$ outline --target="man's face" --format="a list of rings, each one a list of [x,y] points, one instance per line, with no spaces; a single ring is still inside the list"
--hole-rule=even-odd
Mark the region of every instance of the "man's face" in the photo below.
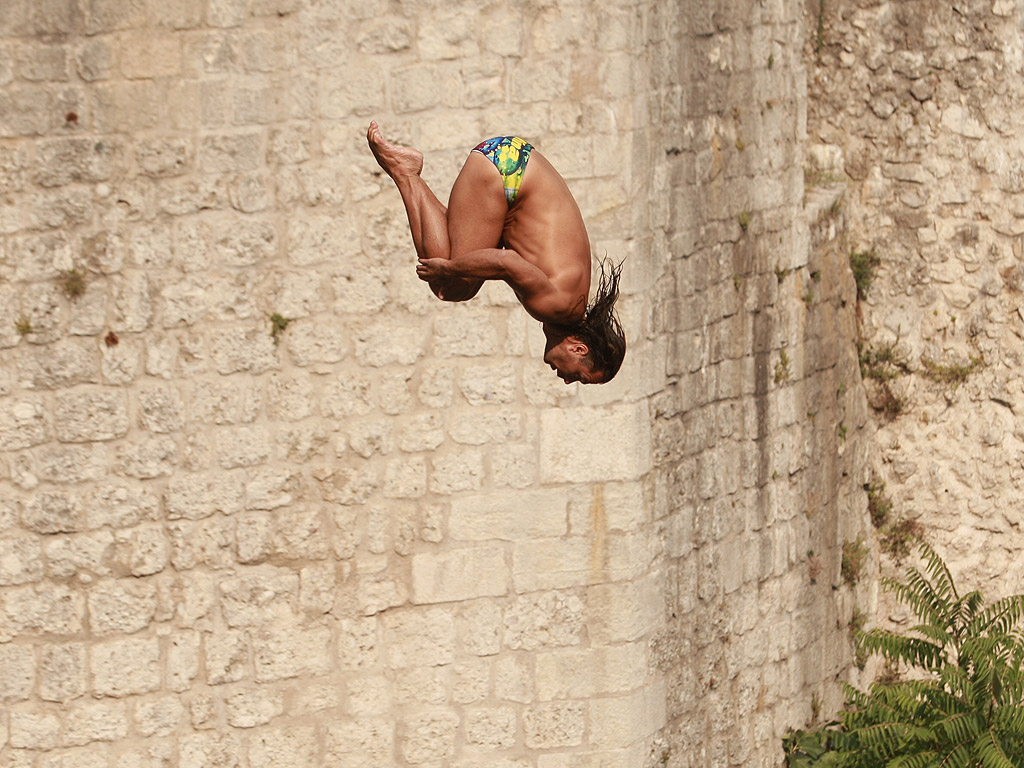
[[[585,384],[600,383],[603,379],[601,373],[592,369],[586,357],[589,351],[586,344],[571,336],[554,345],[549,344],[545,351],[544,362],[557,372],[558,377],[567,385],[578,381]]]

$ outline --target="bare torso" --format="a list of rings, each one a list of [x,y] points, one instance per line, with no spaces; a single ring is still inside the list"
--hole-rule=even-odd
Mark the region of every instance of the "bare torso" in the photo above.
[[[590,284],[590,267],[591,257],[589,240],[581,212],[564,179],[538,150],[534,149],[530,155],[518,196],[506,215],[502,238],[503,244],[543,271],[562,296],[566,314],[563,322],[569,323],[581,319],[585,311]]]

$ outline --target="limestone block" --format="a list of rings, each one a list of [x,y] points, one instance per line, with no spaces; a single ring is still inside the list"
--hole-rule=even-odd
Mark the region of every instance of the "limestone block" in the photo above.
[[[561,536],[567,532],[566,517],[568,495],[564,490],[541,490],[511,491],[500,494],[487,494],[456,497],[452,499],[448,523],[449,535],[455,540],[478,540],[499,539],[513,541],[529,540]]]
[[[506,655],[498,658],[495,663],[494,676],[494,695],[500,700],[522,703],[531,703],[534,699],[534,688],[532,670],[526,654]]]
[[[47,541],[44,546],[47,570],[50,575],[56,578],[65,578],[79,574],[109,575],[115,548],[114,536],[108,531],[100,531],[80,536],[53,538]]]
[[[289,324],[285,337],[286,347],[294,363],[301,367],[305,367],[323,363],[335,363],[344,359],[348,352],[348,335],[342,327],[312,318]]]
[[[433,666],[451,663],[454,659],[455,631],[455,619],[446,608],[417,608],[386,613],[381,617],[384,643],[383,647],[389,666],[393,669],[401,669],[418,666]]]
[[[185,709],[180,699],[176,696],[168,695],[159,698],[137,702],[134,707],[134,724],[139,733],[148,738],[156,736],[165,736],[174,732],[183,720]]]
[[[128,721],[125,703],[121,701],[100,701],[84,702],[65,708],[64,728],[62,746],[81,746],[98,741],[114,741],[126,737],[128,732]]]
[[[499,333],[495,323],[495,316],[489,311],[459,306],[450,308],[454,311],[447,312],[435,321],[433,340],[435,354],[439,357],[472,357],[495,354],[499,346]],[[507,384],[506,374],[499,374],[499,379],[476,385],[483,389],[472,389],[474,398],[479,395],[485,399],[492,390],[496,390],[491,397],[503,396],[503,392]]]
[[[0,637],[5,639],[24,634],[50,634],[69,635],[82,631],[85,611],[85,600],[83,595],[64,586],[43,582],[35,585],[6,588],[0,603]]]
[[[476,406],[497,403],[509,403],[513,401],[516,393],[517,372],[512,364],[484,366],[468,366],[460,373],[458,384],[461,392],[470,404]]]
[[[184,404],[180,392],[177,388],[169,386],[159,386],[141,389],[139,395],[140,423],[144,428],[157,433],[165,433],[180,430],[185,424]]]
[[[30,530],[34,530],[39,534],[67,534],[83,528],[83,515],[81,498],[60,490],[53,492],[44,492],[31,497],[22,514],[22,524]]]
[[[212,335],[209,345],[213,364],[218,373],[225,375],[238,372],[245,372],[256,374],[279,368],[279,364],[273,339],[269,331],[262,329],[233,328]]]
[[[523,428],[522,412],[509,408],[503,408],[498,410],[454,412],[450,416],[449,434],[458,443],[477,445],[488,443],[506,443],[522,436]]]
[[[385,268],[364,265],[359,269],[333,277],[332,284],[336,299],[334,303],[335,312],[365,315],[376,313],[382,310],[390,300],[388,285],[390,278],[389,272]]]
[[[40,580],[43,575],[43,564],[41,540],[37,537],[32,535],[16,535],[0,538],[0,586],[8,586],[27,583]]]
[[[119,332],[141,332],[148,329],[153,315],[153,294],[150,279],[145,272],[133,271],[111,278],[111,289],[114,295],[114,312],[113,329]]]
[[[337,662],[343,670],[360,670],[375,666],[378,662],[377,633],[378,621],[373,618],[358,618],[354,619],[341,619],[337,625]]]
[[[447,602],[508,594],[508,573],[503,551],[497,548],[483,548],[461,549],[448,552],[419,554],[412,557],[412,603],[417,604]]]
[[[127,402],[124,393],[111,390],[88,389],[58,394],[55,415],[55,427],[57,438],[62,442],[87,442],[108,440],[124,436],[127,432],[129,425],[127,410]]]
[[[516,745],[517,719],[515,710],[509,707],[480,707],[478,708],[467,708],[465,715],[465,730],[467,743],[493,750],[508,749]]]
[[[63,388],[83,383],[97,384],[100,380],[100,357],[93,341],[66,339],[44,347],[30,348],[29,353],[20,363],[22,381],[30,382],[29,387],[35,389],[48,389]]]
[[[602,581],[600,552],[595,550],[585,536],[564,538],[548,538],[516,543],[513,552],[513,575],[515,591],[520,593],[546,589],[560,589]]]
[[[427,489],[427,476],[426,461],[421,457],[412,457],[407,459],[396,459],[389,462],[385,469],[383,487],[384,496],[388,498],[417,498],[423,495]]]
[[[243,728],[251,728],[269,723],[284,712],[284,700],[281,692],[262,688],[240,690],[224,699],[226,718],[228,723],[234,727]],[[283,763],[289,762],[286,758]]]
[[[364,458],[369,458],[376,453],[388,455],[393,449],[393,443],[390,421],[353,421],[349,423],[348,429],[349,445],[355,453]]]
[[[450,365],[431,365],[429,363],[424,366],[420,376],[420,383],[417,394],[422,404],[432,408],[446,408],[452,404],[454,392],[454,371]]]
[[[643,637],[661,626],[663,607],[659,586],[661,576],[657,572],[636,581],[592,585],[587,591],[588,620],[587,631],[592,643],[607,644],[625,641],[633,641]]]
[[[465,704],[483,701],[489,696],[491,678],[490,673],[490,661],[486,659],[478,659],[473,661],[456,664],[453,668],[452,698],[456,703]]]
[[[232,267],[253,266],[259,265],[275,256],[278,247],[276,230],[271,223],[258,217],[225,215],[203,220],[203,239],[212,249],[212,254],[219,265]]]
[[[209,684],[216,685],[242,680],[248,675],[249,649],[245,633],[241,631],[223,630],[215,633],[204,634],[203,643],[203,654],[206,679]]]
[[[255,678],[260,683],[296,677],[302,675],[326,675],[330,670],[330,630],[325,627],[314,627],[306,630],[292,626],[279,629],[261,629],[253,631],[252,637]]]
[[[107,180],[123,162],[120,157],[124,150],[118,142],[83,138],[63,138],[42,143],[39,149],[39,158],[35,166],[38,170],[35,177],[37,183],[45,187],[54,187],[74,182],[87,183],[95,183]]]
[[[321,415],[329,419],[336,419],[354,415],[364,415],[370,412],[372,406],[371,386],[369,378],[366,374],[353,370],[343,372],[336,380],[327,383],[320,398]]]
[[[615,406],[605,409],[578,408],[574,409],[549,409],[542,412],[540,428],[540,465],[542,469],[542,479],[548,482],[605,482],[609,480],[638,478],[646,473],[650,466],[650,425],[645,404]],[[615,450],[608,450],[607,435],[616,435]]]
[[[0,700],[6,704],[27,700],[31,695],[34,683],[35,673],[35,654],[31,645],[0,645]]]
[[[239,512],[244,508],[242,478],[234,473],[217,472],[213,473],[177,474],[170,482],[164,500],[168,519],[201,519],[217,513],[232,514]]]
[[[46,409],[43,404],[43,400],[38,398],[18,400],[4,398],[0,403],[0,451],[14,451],[40,444],[51,439],[51,429],[47,422]]]
[[[578,596],[571,592],[547,591],[518,596],[507,610],[504,620],[504,644],[511,649],[534,650],[540,648],[576,645],[580,643],[584,619],[584,603]]]
[[[666,720],[664,684],[657,684],[627,696],[593,699],[588,703],[590,741],[593,746],[607,748],[624,747],[644,739],[665,725]],[[729,719],[722,717],[721,723]]]
[[[90,628],[93,632],[100,634],[109,633],[130,634],[148,626],[154,618],[157,602],[155,585],[150,581],[142,581],[131,579],[122,579],[98,584],[89,589],[88,601]]]
[[[519,445],[505,443],[494,448],[490,457],[493,480],[496,486],[523,489],[527,488],[535,483],[538,475],[538,458],[536,448],[532,445]]]
[[[437,448],[444,442],[445,434],[442,416],[435,412],[416,413],[406,420],[402,420],[398,429],[397,440],[398,447],[402,450],[408,452],[431,451]]]
[[[45,701],[66,702],[81,696],[87,691],[87,672],[86,645],[79,643],[49,644],[40,653],[39,676],[39,697]],[[5,663],[1,668],[8,668]]]
[[[358,360],[363,366],[379,367],[394,363],[410,365],[416,362],[424,353],[428,337],[429,327],[422,324],[416,325],[398,324],[393,322],[370,325],[355,332],[355,353]]]
[[[259,731],[248,738],[249,746],[248,755],[250,768],[276,768],[283,765],[295,766],[295,768],[318,768],[321,764],[318,759],[318,743],[315,729],[311,726],[291,726],[281,729]]]
[[[325,524],[319,509],[314,508],[309,510],[291,510],[279,512],[275,515],[271,543],[271,552],[285,559],[300,560],[322,560],[328,556],[330,543],[325,534]]]
[[[90,648],[90,671],[93,691],[96,695],[118,697],[151,692],[159,688],[161,680],[159,639],[154,637],[122,638],[97,643]]]
[[[468,449],[461,451],[432,456],[431,462],[430,490],[436,493],[446,495],[461,491],[477,491],[482,487],[484,472],[482,454],[479,450]]]
[[[295,617],[294,607],[298,591],[298,574],[288,569],[265,566],[245,568],[238,577],[225,580],[220,583],[221,607],[228,625],[232,627],[267,625],[277,620],[289,620]]]
[[[263,138],[261,133],[250,131],[238,133],[209,135],[202,138],[198,149],[197,166],[207,173],[221,173],[250,171],[263,166]]]
[[[405,721],[401,743],[401,751],[406,761],[413,765],[430,764],[435,760],[448,758],[454,753],[456,736],[460,718],[454,713],[444,708],[413,715]]]
[[[394,738],[395,724],[383,718],[373,718],[348,720],[328,725],[325,731],[324,758],[330,763],[358,768],[372,768],[395,763]]]
[[[224,424],[251,423],[259,413],[263,400],[260,390],[254,382],[227,382],[202,380],[195,383],[190,400],[190,420],[202,423]]]
[[[190,688],[193,680],[199,673],[200,641],[199,633],[191,630],[172,633],[167,643],[166,666],[166,687],[173,691],[184,691]]]
[[[188,734],[181,738],[180,745],[179,764],[180,768],[239,768],[242,764],[242,746],[239,738],[232,733],[210,732]]]
[[[72,269],[74,265],[72,244],[66,236],[59,233],[47,233],[40,235],[28,235],[10,238],[7,255],[0,263],[0,274],[10,281],[51,280],[59,278],[62,272]],[[0,164],[4,161],[0,156]]]
[[[568,698],[587,699],[597,696],[635,690],[644,685],[647,669],[646,644],[641,642],[610,646],[561,649],[540,653],[536,658],[536,687],[538,701]]]
[[[252,466],[264,463],[270,457],[270,436],[263,427],[221,427],[216,431],[215,438],[219,463],[222,468],[227,469]]]
[[[584,702],[568,701],[532,705],[526,708],[523,715],[523,722],[526,746],[535,749],[547,749],[581,745],[586,724],[585,707]]]
[[[12,711],[9,716],[9,745],[14,748],[25,749],[48,750],[57,747],[59,743],[60,720],[56,714],[45,712],[36,713]]]
[[[604,483],[596,493],[571,497],[569,507],[570,529],[575,533],[593,533],[599,524],[602,530],[611,531],[632,532],[637,530],[647,521],[649,512],[644,497],[644,488],[642,482]]]

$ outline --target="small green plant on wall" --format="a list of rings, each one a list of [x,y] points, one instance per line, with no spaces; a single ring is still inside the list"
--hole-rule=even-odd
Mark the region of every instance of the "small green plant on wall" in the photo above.
[[[279,343],[281,334],[283,334],[285,330],[291,321],[292,320],[278,313],[274,313],[270,315],[271,328],[271,332],[275,345]]]
[[[60,280],[60,287],[65,296],[73,300],[78,298],[84,294],[86,286],[84,276],[77,268],[62,273]]]
[[[20,317],[15,323],[15,329],[19,336],[25,336],[33,332],[32,324],[30,319],[26,317]]]
[[[877,270],[881,263],[881,259],[874,250],[870,251],[851,252],[849,259],[850,266],[855,280],[858,300],[862,300],[866,298],[868,290],[876,277]]]
[[[912,609],[919,623],[904,635],[879,628],[855,631],[860,652],[881,657],[890,673],[872,683],[866,692],[844,683],[847,705],[837,721],[817,730],[792,732],[782,741],[788,768],[882,768],[1021,768],[1024,758],[1024,595],[1013,595],[987,605],[978,590],[961,596],[945,563],[929,546],[920,546],[923,569],[909,568],[903,582],[884,578],[881,585]]]

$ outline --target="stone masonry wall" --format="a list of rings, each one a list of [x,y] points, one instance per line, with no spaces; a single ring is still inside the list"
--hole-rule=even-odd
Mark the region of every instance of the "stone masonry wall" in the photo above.
[[[1024,591],[1020,497],[1024,473],[1024,435],[1018,421],[1024,402],[1024,317],[1021,312],[1024,217],[1024,151],[1018,123],[1024,97],[1024,4],[1015,0],[974,0],[962,3],[837,1],[826,5],[820,45],[813,39],[806,52],[811,75],[810,145],[811,173],[846,181],[850,193],[850,250],[875,251],[880,261],[878,276],[862,306],[862,334],[866,351],[894,345],[912,372],[899,376],[891,385],[903,409],[894,420],[879,414],[873,468],[898,514],[914,518],[966,588],[981,588],[988,598]],[[964,371],[963,384],[929,374],[929,363],[938,372]],[[809,26],[816,23],[818,3],[808,4]]]
[[[467,768],[633,768],[637,766],[776,765],[781,734],[836,697],[833,680],[850,666],[846,620],[871,589],[839,584],[839,547],[863,533],[866,425],[852,344],[852,284],[842,259],[843,208],[839,197],[801,197],[805,97],[797,3],[541,0],[520,4],[472,0],[5,0],[0,20],[0,765],[4,768],[319,768],[326,765]],[[604,387],[563,386],[539,360],[543,337],[504,286],[491,285],[463,306],[438,303],[417,279],[401,199],[367,152],[363,136],[372,116],[391,138],[425,150],[425,176],[443,201],[469,147],[494,132],[527,135],[565,175],[582,207],[596,255],[628,256],[620,308],[631,349],[618,379]]]

